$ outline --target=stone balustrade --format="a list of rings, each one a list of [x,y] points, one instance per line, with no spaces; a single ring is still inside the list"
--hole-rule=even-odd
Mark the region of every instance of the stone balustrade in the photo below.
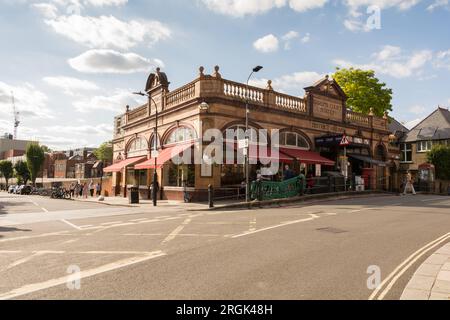
[[[197,96],[195,82],[194,82],[168,93],[166,97],[166,107],[170,108],[171,107],[178,105],[184,102],[196,97]]]
[[[166,93],[164,98],[160,100],[162,104],[161,110],[165,110],[171,108],[196,100],[212,97],[243,102],[247,101],[252,104],[260,105],[266,107],[295,113],[308,114],[308,104],[306,98],[292,96],[274,91],[269,84],[268,89],[263,89],[232,81],[223,79],[219,77],[201,75],[201,77],[186,85],[173,91]],[[359,126],[368,127],[387,130],[387,119],[365,115],[347,110],[345,122]],[[126,121],[129,123],[137,121],[148,116],[147,105],[144,105],[127,113]]]
[[[354,124],[359,125],[370,127],[370,121],[369,116],[351,111],[347,111],[347,115],[346,118],[347,122]]]
[[[286,109],[292,111],[303,113],[307,113],[307,105],[305,99],[301,98],[278,93],[276,93],[275,96],[275,103],[278,108]]]

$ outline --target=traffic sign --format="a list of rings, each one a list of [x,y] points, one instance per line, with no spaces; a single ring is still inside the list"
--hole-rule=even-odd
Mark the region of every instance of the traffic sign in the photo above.
[[[348,139],[346,135],[344,135],[341,141],[340,146],[349,146],[350,144]]]

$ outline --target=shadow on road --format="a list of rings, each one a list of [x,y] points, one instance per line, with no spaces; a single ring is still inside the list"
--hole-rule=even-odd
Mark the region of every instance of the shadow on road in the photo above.
[[[1,233],[12,232],[30,232],[33,230],[29,229],[21,229],[13,227],[4,227],[0,226],[0,236],[1,238]]]

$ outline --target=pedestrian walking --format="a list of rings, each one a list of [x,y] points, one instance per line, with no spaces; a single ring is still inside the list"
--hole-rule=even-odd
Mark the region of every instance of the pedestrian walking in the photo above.
[[[411,172],[408,169],[406,176],[406,181],[404,190],[403,195],[406,195],[409,188],[410,189],[411,189],[413,195],[416,195],[416,192],[414,188],[412,176]]]
[[[90,180],[89,186],[90,196],[90,197],[94,197],[94,192],[95,188],[93,180]]]

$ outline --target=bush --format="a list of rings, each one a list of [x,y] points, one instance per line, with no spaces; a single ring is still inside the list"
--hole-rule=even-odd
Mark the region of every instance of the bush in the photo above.
[[[436,170],[436,178],[443,180],[450,180],[450,146],[440,145],[436,145],[427,154],[428,162],[434,165]]]

